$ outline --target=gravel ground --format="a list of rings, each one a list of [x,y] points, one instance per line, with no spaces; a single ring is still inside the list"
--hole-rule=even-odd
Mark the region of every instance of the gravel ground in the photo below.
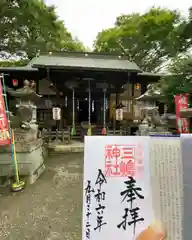
[[[72,154],[57,155],[50,157],[45,163],[46,167],[45,171],[35,184],[31,185],[27,185],[25,191],[18,193],[12,193],[7,189],[0,189],[0,240],[60,240],[58,239],[67,240],[81,240],[81,222],[82,200],[82,187],[83,165],[83,154],[76,153]]]

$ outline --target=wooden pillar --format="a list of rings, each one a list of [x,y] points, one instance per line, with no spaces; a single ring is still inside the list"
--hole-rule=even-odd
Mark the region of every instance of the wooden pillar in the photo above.
[[[36,81],[36,93],[39,94],[39,77]]]
[[[110,95],[108,91],[106,95],[107,101],[106,106],[107,104],[106,115],[106,119],[107,125],[108,125],[110,118]]]
[[[142,83],[141,84],[141,95],[145,93],[147,90],[147,85]]]
[[[134,98],[135,88],[135,84],[133,84],[131,85],[132,89],[132,95],[131,93],[132,97],[131,95],[132,99],[132,101],[131,104],[132,102],[131,106],[131,110],[132,118],[136,117],[135,116],[134,107]]]
[[[127,79],[127,86],[128,84],[127,91],[127,95],[128,93],[127,98],[127,119],[128,121],[128,117],[130,112],[130,107],[129,109],[130,103],[130,92],[131,84],[130,85],[131,80],[130,82],[131,74],[132,73],[128,72]],[[131,127],[129,124],[129,127],[127,122],[126,128],[129,129],[129,133],[131,131]]]
[[[36,118],[37,123],[39,123],[40,119],[39,109],[37,107],[36,110],[36,116],[37,120]],[[39,79],[40,78],[36,79],[36,93],[39,94]]]
[[[119,88],[116,93],[116,107],[119,103],[120,97]]]
[[[60,103],[60,93],[57,89],[56,94],[56,100],[57,104],[55,105],[58,105],[60,107],[61,111],[61,119],[56,121],[56,126],[58,131],[59,130],[62,128],[62,109]]]
[[[115,98],[116,104],[113,110],[114,111],[113,116],[113,129],[116,130],[117,121],[116,120],[116,107],[118,106],[120,98],[120,92],[119,94],[120,90],[119,92],[119,86],[116,86],[116,96],[115,94],[116,100]]]

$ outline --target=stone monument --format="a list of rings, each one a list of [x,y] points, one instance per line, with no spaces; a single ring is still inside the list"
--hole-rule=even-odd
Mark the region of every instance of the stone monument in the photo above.
[[[35,181],[43,171],[45,169],[43,155],[42,146],[43,142],[41,138],[38,138],[38,126],[36,123],[36,107],[35,103],[39,100],[41,96],[36,94],[34,87],[34,84],[27,80],[24,80],[24,87],[16,90],[11,88],[6,88],[8,96],[11,96],[14,100],[10,101],[9,106],[9,117],[12,129],[14,130],[15,144],[19,173],[21,175],[28,177],[28,182],[31,184],[35,182]],[[0,147],[0,178],[6,177],[8,178],[12,176],[13,172],[11,150],[11,146],[5,147]]]

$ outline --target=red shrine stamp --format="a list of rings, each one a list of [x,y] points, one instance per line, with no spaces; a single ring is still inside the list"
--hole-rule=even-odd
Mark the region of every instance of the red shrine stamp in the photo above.
[[[121,177],[130,176],[134,177],[137,174],[141,175],[143,172],[144,167],[143,165],[144,151],[143,146],[138,144],[137,145],[125,144],[127,145],[109,144],[105,146],[105,176],[108,177]]]

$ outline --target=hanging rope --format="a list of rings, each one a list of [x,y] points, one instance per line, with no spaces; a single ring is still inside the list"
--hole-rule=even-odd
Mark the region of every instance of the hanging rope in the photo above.
[[[91,122],[91,94],[90,79],[88,83],[89,84],[88,91],[88,130],[87,135],[90,136],[92,135]]]
[[[51,120],[53,119],[53,114],[52,110],[53,112],[53,107],[52,102],[50,97],[50,93],[48,94],[47,109],[48,107],[47,111],[52,113],[51,117],[52,115],[51,119],[48,120]],[[53,83],[49,82],[51,81],[50,78],[50,72],[49,68],[46,69],[47,73],[47,80],[49,83],[51,88],[52,86],[53,88]],[[48,129],[51,129],[51,125],[49,123],[48,125]],[[56,128],[58,128],[58,126],[56,123]],[[43,115],[45,116],[44,113]]]
[[[104,128],[106,128],[106,91],[104,88],[104,104],[103,102],[104,106],[104,110],[103,115],[104,113],[103,118]]]
[[[73,86],[72,91],[72,123],[71,136],[75,136],[76,134],[75,118],[75,89]]]
[[[107,135],[106,124],[106,89],[103,89],[103,124],[102,135]]]

